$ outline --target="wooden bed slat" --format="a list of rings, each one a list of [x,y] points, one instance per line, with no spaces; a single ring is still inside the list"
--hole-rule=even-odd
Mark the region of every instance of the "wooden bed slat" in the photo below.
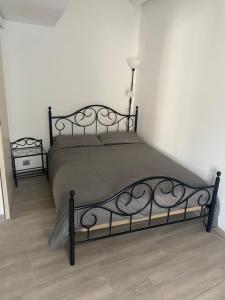
[[[91,231],[103,229],[111,227],[112,228],[113,227],[129,224],[130,224],[130,218],[127,220],[116,221],[112,222],[111,226],[107,223],[108,224],[99,224],[94,226],[89,230]],[[151,216],[151,220],[166,217],[168,216],[168,212],[163,213],[155,214]],[[185,213],[185,209],[180,209],[178,210],[170,211],[170,216],[176,215],[183,214]],[[186,213],[191,212],[196,212],[201,210],[201,207],[197,206],[199,207],[194,207],[188,208],[186,209]],[[149,217],[143,217],[145,218],[137,219],[136,220],[134,219],[132,220],[132,224],[149,220]],[[87,230],[83,228],[79,231],[86,232]]]

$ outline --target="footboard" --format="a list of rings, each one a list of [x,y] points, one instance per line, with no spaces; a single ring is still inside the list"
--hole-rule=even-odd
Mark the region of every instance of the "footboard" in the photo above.
[[[76,206],[76,196],[74,191],[70,191],[69,208],[69,256],[71,265],[75,265],[75,245],[128,233],[186,221],[201,218],[207,218],[206,231],[210,232],[212,225],[221,173],[217,171],[217,176],[214,184],[210,186],[194,187],[173,178],[161,176],[145,178],[129,185],[119,192],[106,200],[95,204],[80,206]]]

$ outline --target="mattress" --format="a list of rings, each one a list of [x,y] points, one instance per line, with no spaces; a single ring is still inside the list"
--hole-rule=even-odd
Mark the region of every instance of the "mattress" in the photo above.
[[[68,239],[68,208],[69,190],[75,190],[75,207],[93,204],[100,202],[110,197],[125,187],[143,178],[157,176],[166,176],[178,179],[191,186],[203,186],[207,184],[200,178],[191,172],[152,147],[144,143],[137,143],[133,144],[102,145],[85,147],[75,147],[56,149],[53,145],[50,149],[49,154],[49,172],[53,195],[56,208],[57,218],[55,227],[49,239],[50,247],[57,248],[64,246]],[[129,210],[138,210],[147,200],[145,193],[142,198],[132,202],[131,206],[126,208]],[[108,216],[105,216],[100,210],[96,209],[99,224],[103,224],[108,221]],[[159,200],[164,206],[169,200],[166,195],[159,195]],[[149,212],[143,211],[134,218],[146,217]],[[79,217],[75,215],[75,225],[77,231],[79,228]],[[155,207],[154,214],[162,212],[161,207]],[[194,206],[194,203],[189,203],[190,207]],[[112,203],[108,203],[109,210]]]

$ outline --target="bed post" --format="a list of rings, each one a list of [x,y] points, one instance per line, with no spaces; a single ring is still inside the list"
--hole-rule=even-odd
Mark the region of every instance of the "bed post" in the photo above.
[[[135,130],[134,128],[135,132],[137,132],[138,118],[139,107],[137,105],[136,107],[135,120]]]
[[[221,172],[218,171],[217,173],[217,177],[216,178],[214,187],[213,192],[211,204],[209,206],[209,212],[208,221],[206,227],[206,231],[209,232],[211,231],[211,229],[213,221],[214,213],[217,200],[218,189],[219,187]]]
[[[48,112],[49,126],[49,131],[50,145],[51,147],[53,144],[53,140],[52,125],[52,117],[51,106],[48,107]]]
[[[75,263],[75,241],[74,218],[75,209],[74,202],[75,202],[74,199],[75,192],[74,191],[70,191],[69,206],[69,252],[70,264],[72,267]]]
[[[129,127],[130,123],[131,110],[132,102],[132,98],[130,98],[129,101],[128,115],[127,120],[127,132],[131,131],[130,130],[130,125]]]

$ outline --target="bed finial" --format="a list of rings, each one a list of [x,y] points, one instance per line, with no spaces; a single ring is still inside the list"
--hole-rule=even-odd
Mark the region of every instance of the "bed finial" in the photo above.
[[[217,171],[217,177],[219,178],[221,176],[221,172],[219,171]]]
[[[69,193],[71,198],[74,198],[75,194],[76,193],[72,190],[71,189],[70,193]]]

